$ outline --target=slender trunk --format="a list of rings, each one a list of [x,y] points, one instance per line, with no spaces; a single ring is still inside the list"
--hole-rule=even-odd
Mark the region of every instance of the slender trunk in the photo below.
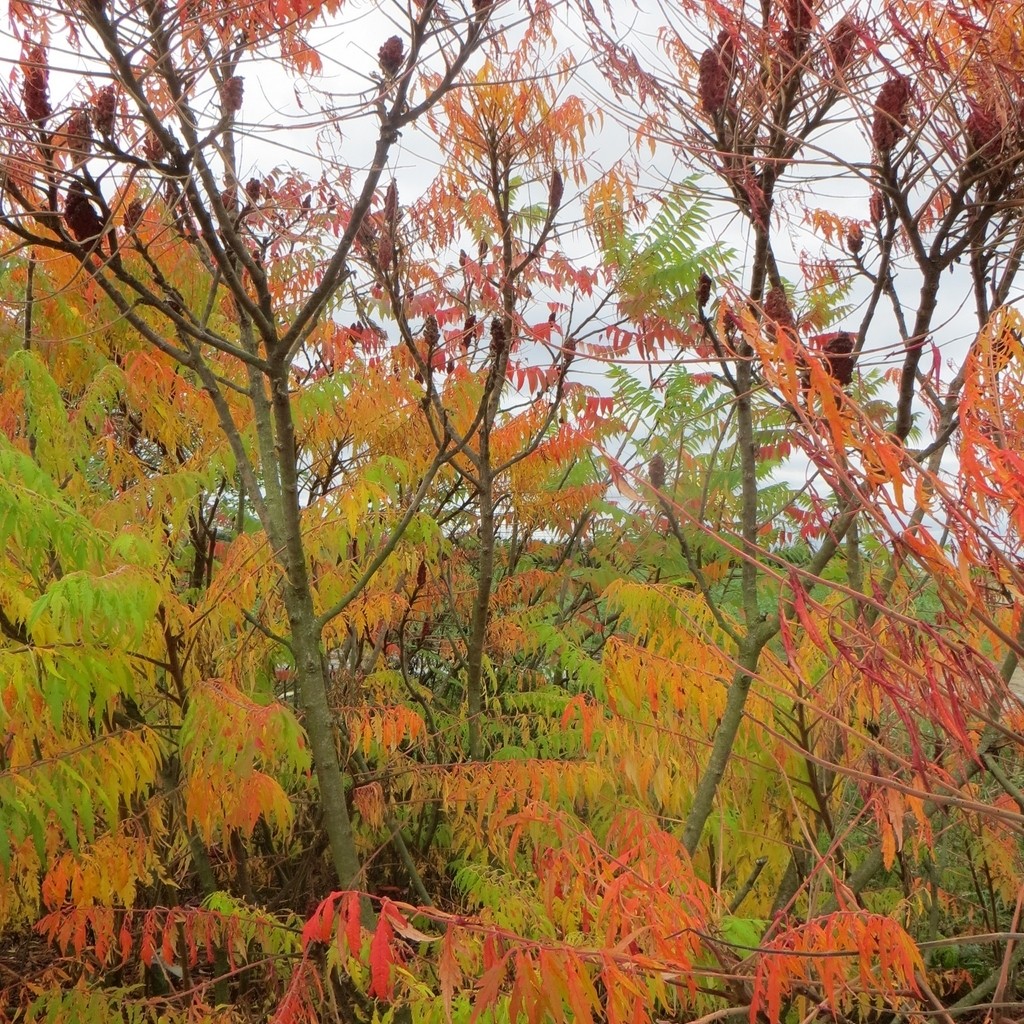
[[[190,830],[187,834],[190,851],[203,896],[209,898],[219,889],[208,852],[200,837]],[[214,967],[217,977],[213,987],[214,1001],[216,1005],[223,1005],[229,1002],[229,990],[227,976],[230,970],[230,966],[226,951],[219,943],[214,950]],[[182,965],[187,966],[187,961],[183,956]]]
[[[742,719],[744,708],[762,647],[766,641],[757,636],[744,641],[739,653],[738,666],[729,687],[726,705],[716,732],[709,761],[700,779],[683,829],[682,842],[691,857],[696,851],[706,822],[712,811],[716,794],[725,772]]]
[[[288,617],[300,699],[320,792],[320,799],[334,866],[341,888],[350,888],[356,885],[362,871],[350,821],[333,720],[328,701],[326,671],[321,632],[314,603],[302,535],[297,466],[297,447],[286,370],[273,381],[272,406],[276,440],[275,450],[280,492],[281,549],[276,554],[286,573],[284,601]]]
[[[478,503],[480,518],[480,533],[479,578],[471,625],[469,648],[467,655],[467,698],[469,726],[469,754],[472,759],[479,760],[485,756],[482,731],[483,700],[482,683],[483,663],[494,563],[494,531],[493,484],[488,463],[482,455],[481,485]]]
[[[319,788],[324,823],[329,839],[332,860],[340,887],[344,889],[355,887],[359,879],[361,867],[347,806],[344,781],[336,742],[333,718],[328,704],[325,668],[319,638],[314,626],[315,616],[311,596],[291,592],[286,601],[288,611],[300,700]]]
[[[791,855],[785,871],[780,882],[768,917],[773,921],[789,904],[800,888],[802,878],[801,863],[803,856],[803,851],[794,850]]]
[[[739,391],[736,407],[737,429],[737,444],[741,466],[741,529],[743,544],[742,578],[741,583],[743,612],[747,634],[751,635],[759,620],[758,593],[759,553],[757,507],[757,467],[758,455],[754,432],[750,390],[753,383],[752,354],[748,352],[748,358],[739,365],[736,378]]]
[[[27,265],[27,275],[25,295],[25,303],[23,341],[23,350],[28,351],[32,348],[34,303],[34,275],[36,263],[34,252],[30,255]]]
[[[749,348],[737,371],[737,443],[742,466],[741,527],[743,541],[742,598],[746,635],[739,643],[737,654],[738,665],[729,686],[726,704],[713,743],[709,761],[699,782],[684,827],[682,842],[691,856],[695,853],[731,754],[761,650],[774,631],[761,622],[758,605],[757,486],[756,471],[757,455],[749,390],[753,381]]]
[[[864,589],[864,583],[860,549],[860,540],[858,524],[855,520],[851,525],[846,538],[847,568],[847,578],[851,589],[862,593]],[[854,616],[860,609],[854,608]]]

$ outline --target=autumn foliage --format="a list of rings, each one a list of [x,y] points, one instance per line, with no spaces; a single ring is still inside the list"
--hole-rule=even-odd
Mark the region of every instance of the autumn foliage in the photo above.
[[[1024,232],[1024,10],[1018,2],[681,1],[626,16],[616,5],[420,2],[369,11],[346,2],[85,0],[54,6],[17,0],[4,42],[13,60],[0,105],[0,1020],[545,1022],[1015,1020],[1024,1015],[1024,737],[1024,320],[1017,305]]]

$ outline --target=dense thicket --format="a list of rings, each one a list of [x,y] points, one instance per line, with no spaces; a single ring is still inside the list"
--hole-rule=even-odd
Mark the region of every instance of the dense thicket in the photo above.
[[[656,15],[579,5],[420,2],[368,11],[336,1],[76,0],[57,9],[23,0],[10,7],[11,68],[0,113],[0,1013],[12,1021],[479,1020],[625,1021],[1015,1019],[1021,1012],[1024,792],[1018,655],[1024,650],[1024,327],[1016,304],[1024,239],[1024,7],[1012,1],[665,3]],[[616,161],[609,148],[625,128],[636,150]]]

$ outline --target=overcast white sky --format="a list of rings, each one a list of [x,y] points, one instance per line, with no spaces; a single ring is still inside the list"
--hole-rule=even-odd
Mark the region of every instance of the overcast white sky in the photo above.
[[[298,83],[272,60],[247,61],[239,72],[245,79],[240,177],[261,176],[274,168],[289,165],[316,175],[320,170],[317,144],[332,150],[358,170],[368,161],[376,135],[376,120],[366,116],[350,119],[345,98],[373,88],[371,75],[377,71],[377,49],[388,36],[403,30],[388,14],[392,8],[370,0],[348,0],[337,24],[317,28],[313,40],[324,61],[324,77],[311,85]],[[935,340],[941,347],[943,359],[959,365],[975,332],[966,274],[956,273],[944,284]],[[398,180],[401,202],[409,202],[426,189],[444,158],[436,141],[412,129],[405,131],[392,156],[391,171]],[[614,7],[622,39],[664,72],[668,68],[657,43],[663,18],[657,9],[639,9],[616,0]],[[811,187],[811,201],[848,216],[865,216],[869,191],[865,181],[848,172],[830,177],[826,168],[815,168],[823,172]],[[565,21],[558,38],[580,58],[579,75],[564,88],[580,93],[600,109],[606,100],[611,108],[609,92],[586,50],[581,26]],[[619,124],[610,108],[604,127],[591,139],[588,174],[591,180],[621,159],[634,156],[630,129]],[[651,158],[645,149],[636,152],[642,172],[641,188],[656,196],[691,172],[667,146]],[[824,244],[809,232],[792,206],[794,215],[777,235],[780,262],[791,280],[799,281],[798,261],[802,251],[819,254]],[[861,366],[897,367],[902,350],[890,318],[880,315],[871,328]],[[737,251],[740,274],[751,241],[742,221],[727,205],[708,223],[708,239],[722,240]],[[55,108],[68,96],[74,98],[82,61],[53,39],[51,62],[68,70],[52,74],[50,92]],[[861,132],[847,124],[819,141],[844,157],[853,152],[869,156]],[[573,256],[592,263],[597,259],[591,239],[583,232],[561,231],[560,245]],[[600,388],[604,379],[602,364],[579,359],[573,371],[576,377]],[[0,39],[0,58],[10,70],[18,58],[19,46],[6,32]],[[904,287],[912,315],[918,283],[910,271],[899,271],[896,288]],[[520,13],[512,5],[499,7],[495,20],[515,27]],[[322,90],[343,98],[331,104],[329,124],[321,114]],[[795,462],[784,473],[798,483],[807,475],[806,464]],[[855,328],[859,319],[856,312],[840,326]],[[572,218],[571,195],[567,197],[564,213]],[[853,302],[860,302],[866,290],[857,289]],[[538,320],[548,311],[540,298]]]

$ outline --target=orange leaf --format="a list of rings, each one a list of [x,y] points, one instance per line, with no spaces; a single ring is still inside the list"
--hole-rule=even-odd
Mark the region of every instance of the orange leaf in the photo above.
[[[589,980],[583,973],[585,968],[571,959],[567,961],[565,978],[568,1001],[575,1024],[591,1024],[593,1017],[593,1010],[597,1008],[597,999]]]
[[[455,929],[450,929],[443,935],[441,953],[438,965],[438,978],[447,1020],[451,1021],[452,998],[456,987],[462,982],[462,972],[455,954]]]
[[[480,978],[477,988],[477,996],[469,1024],[475,1024],[482,1013],[495,1005],[501,984],[505,977],[507,962],[511,954],[510,950],[499,960]]]

